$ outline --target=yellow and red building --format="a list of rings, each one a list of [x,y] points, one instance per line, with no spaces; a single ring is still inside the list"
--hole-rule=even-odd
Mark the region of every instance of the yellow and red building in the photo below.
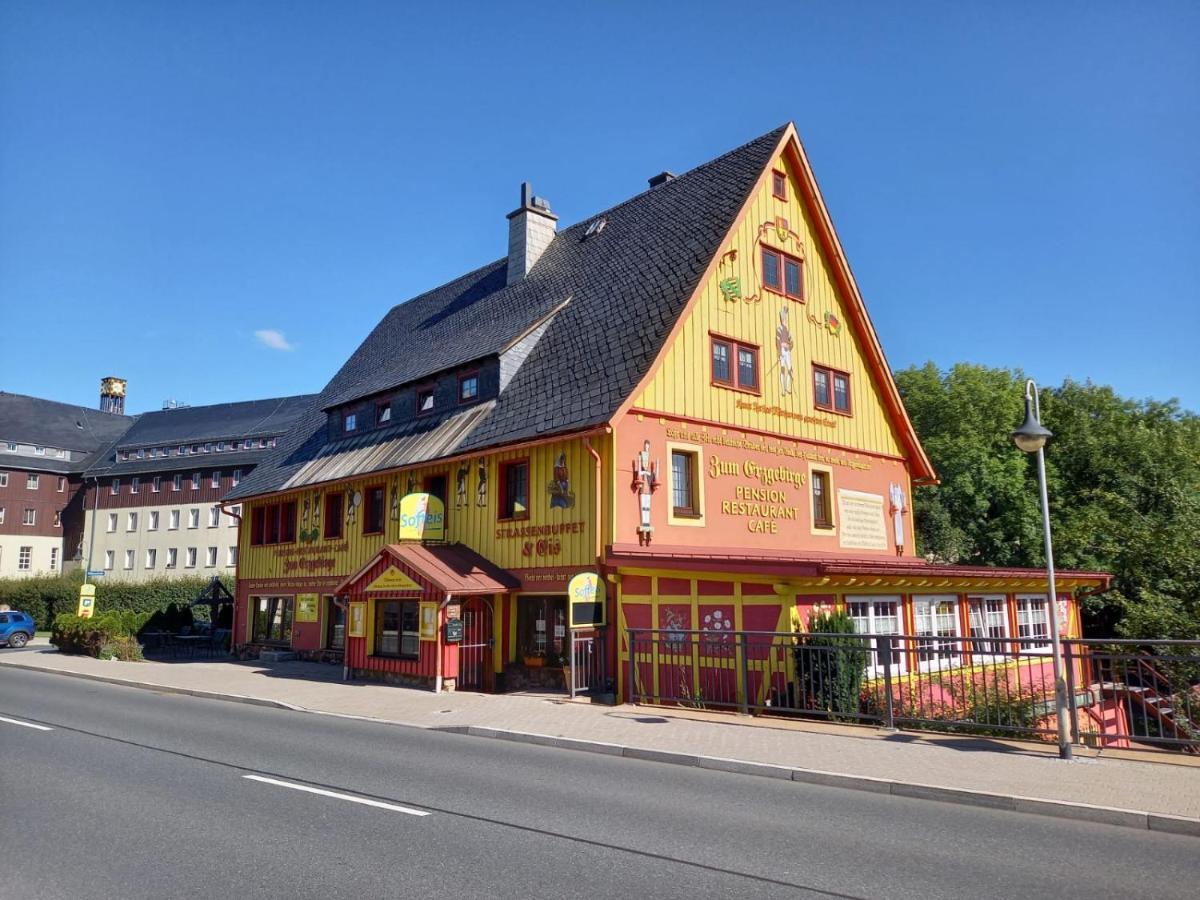
[[[710,632],[792,632],[818,607],[846,606],[864,630],[920,636],[1047,637],[1049,610],[1041,572],[928,564],[914,552],[912,486],[937,478],[908,417],[793,126],[787,125],[680,176],[656,175],[645,192],[560,232],[548,204],[523,189],[521,206],[509,216],[509,255],[392,309],[326,387],[301,422],[226,500],[241,504],[235,644],[251,653],[268,647],[341,658],[356,674],[488,690],[552,682],[573,628],[568,582],[590,572],[604,585],[597,645],[619,696],[626,693],[629,628]],[[435,495],[445,514],[439,540],[402,541],[407,496]],[[1058,581],[1064,634],[1079,635],[1076,593],[1105,586],[1104,574],[1065,572]]]

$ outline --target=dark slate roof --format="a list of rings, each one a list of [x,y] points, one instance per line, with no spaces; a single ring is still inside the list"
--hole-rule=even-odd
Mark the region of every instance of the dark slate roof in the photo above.
[[[85,455],[69,461],[20,455],[0,459],[8,467],[68,473],[81,472],[107,447],[135,423],[135,418],[64,403],[0,391],[0,440],[74,451]]]
[[[605,423],[645,375],[787,128],[783,126],[708,163],[558,233],[526,278],[506,288],[506,259],[493,262],[392,309],[328,384],[304,419],[230,496],[239,497],[272,492],[296,482],[293,477],[324,446],[325,409],[365,397],[498,352],[568,299],[492,409],[461,442],[460,452]],[[587,225],[601,216],[607,220],[604,230],[585,238]]]
[[[190,471],[200,468],[234,468],[254,465],[265,460],[271,451],[260,450],[215,452],[206,454],[149,458],[117,461],[116,454],[119,450],[156,447],[176,447],[180,445],[279,436],[293,426],[316,399],[316,395],[297,396],[169,409],[142,414],[131,428],[109,445],[98,461],[87,470],[88,477],[171,471]]]

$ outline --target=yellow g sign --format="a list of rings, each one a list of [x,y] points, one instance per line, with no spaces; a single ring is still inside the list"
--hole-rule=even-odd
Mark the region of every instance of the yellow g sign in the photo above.
[[[444,505],[438,497],[425,493],[413,493],[403,497],[400,504],[399,540],[443,540],[445,533],[445,520]]]
[[[80,588],[78,610],[77,615],[84,618],[90,618],[94,615],[95,597],[96,588],[93,584],[83,584]]]

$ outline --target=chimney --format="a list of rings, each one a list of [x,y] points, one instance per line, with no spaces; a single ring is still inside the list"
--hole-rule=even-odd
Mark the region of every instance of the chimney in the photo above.
[[[100,386],[100,410],[106,412],[122,415],[124,414],[126,387],[127,383],[125,379],[113,376],[103,377]]]
[[[665,170],[647,180],[650,188],[655,188],[672,180],[676,177],[674,173]]]
[[[542,198],[533,196],[530,184],[526,182],[521,185],[521,206],[508,215],[509,225],[507,284],[512,285],[526,276],[555,237],[557,217],[551,212],[548,202]]]

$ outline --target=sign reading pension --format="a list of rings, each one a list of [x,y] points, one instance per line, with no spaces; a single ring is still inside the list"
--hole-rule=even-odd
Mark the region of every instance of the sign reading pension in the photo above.
[[[884,499],[882,495],[842,489],[838,493],[838,524],[840,546],[844,548],[872,550],[888,550],[888,540],[884,509]]]
[[[94,613],[96,586],[89,584],[84,584],[80,586],[78,610],[77,615],[83,618],[91,618]]]
[[[578,574],[571,579],[568,585],[570,627],[575,628],[600,626],[605,624],[604,584],[597,573],[586,572]]]
[[[444,505],[439,498],[427,493],[413,493],[403,497],[400,503],[399,540],[443,540],[445,536],[445,520]]]

